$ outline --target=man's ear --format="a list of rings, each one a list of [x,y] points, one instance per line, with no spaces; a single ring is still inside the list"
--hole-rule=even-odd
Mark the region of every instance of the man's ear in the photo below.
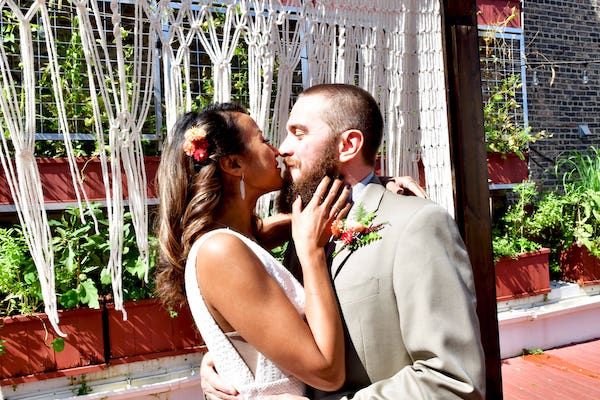
[[[220,157],[218,162],[222,172],[229,175],[236,176],[242,176],[242,170],[240,161],[239,156],[235,155],[228,155]]]
[[[353,159],[360,156],[364,141],[364,137],[363,133],[359,130],[352,129],[343,132],[340,136],[339,150],[340,154],[340,161],[345,162]]]

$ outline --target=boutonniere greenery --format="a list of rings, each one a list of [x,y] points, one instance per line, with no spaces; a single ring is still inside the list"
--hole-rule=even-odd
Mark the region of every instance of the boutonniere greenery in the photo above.
[[[387,223],[372,224],[376,216],[376,212],[368,212],[362,204],[358,204],[353,218],[349,218],[344,220],[337,220],[332,223],[331,230],[332,235],[335,241],[343,242],[344,246],[333,254],[333,258],[346,247],[352,252],[382,238],[379,232]]]

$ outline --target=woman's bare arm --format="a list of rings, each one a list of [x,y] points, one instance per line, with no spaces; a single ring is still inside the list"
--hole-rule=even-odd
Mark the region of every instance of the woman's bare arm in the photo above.
[[[235,329],[243,338],[280,367],[311,386],[324,390],[334,390],[340,387],[345,377],[343,332],[336,299],[330,280],[321,239],[330,225],[334,206],[337,210],[346,202],[335,201],[336,195],[326,194],[326,185],[320,185],[320,191],[302,211],[298,200],[294,205],[294,218],[299,221],[295,229],[294,239],[299,243],[298,255],[303,268],[306,298],[305,312],[306,320],[301,317],[276,281],[272,279],[254,253],[238,238],[224,233],[216,234],[202,246],[202,256],[197,259],[197,274],[203,295],[213,315],[223,329]],[[339,191],[342,182],[336,184]],[[325,200],[320,204],[319,197]]]
[[[291,239],[291,214],[279,213],[262,219],[259,225],[259,229],[257,233],[257,239],[262,246],[267,249],[272,249],[283,244]]]

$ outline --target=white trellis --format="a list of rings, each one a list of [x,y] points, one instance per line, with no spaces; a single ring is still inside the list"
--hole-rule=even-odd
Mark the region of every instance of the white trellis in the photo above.
[[[110,265],[116,309],[122,309],[121,267],[124,203],[122,172],[127,183],[130,207],[140,253],[147,260],[147,238],[146,179],[141,142],[141,132],[154,95],[155,66],[162,66],[162,97],[168,133],[181,112],[192,110],[194,81],[191,72],[191,51],[202,51],[210,58],[214,102],[231,100],[231,64],[236,47],[241,44],[247,47],[249,108],[258,125],[277,143],[281,140],[291,103],[293,76],[301,69],[305,83],[343,82],[357,84],[369,91],[379,103],[384,116],[385,130],[382,164],[385,174],[418,176],[418,160],[424,163],[428,191],[432,199],[453,211],[442,48],[440,0],[183,0],[179,2],[164,0],[126,1],[133,13],[129,40],[124,37],[120,1],[70,0],[79,19],[94,115],[94,130],[99,149],[105,187],[111,245]],[[35,13],[47,25],[47,7],[58,7],[54,4],[36,0],[25,13],[12,1],[0,1],[0,9],[8,7],[18,18],[24,101],[22,106],[3,46],[0,46],[2,59],[0,108],[16,157],[9,159],[9,141],[3,137],[0,155],[26,236],[42,281],[46,310],[55,329],[57,322],[54,288],[53,256],[41,185],[34,158],[35,106],[32,42],[30,20]],[[59,72],[51,29],[46,28],[46,39],[56,107],[63,110]],[[69,152],[71,148],[65,110],[59,112],[59,125]],[[98,3],[110,3],[110,19],[105,21],[99,10]],[[72,160],[73,185],[79,186],[80,178]],[[124,42],[132,39],[132,54],[126,52]],[[102,115],[108,115],[108,122],[103,124]],[[108,34],[102,27],[109,24]]]

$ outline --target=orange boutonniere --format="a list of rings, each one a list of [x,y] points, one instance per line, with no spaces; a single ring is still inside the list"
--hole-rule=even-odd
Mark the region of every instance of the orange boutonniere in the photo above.
[[[332,223],[331,230],[334,240],[343,242],[344,246],[338,251],[333,254],[334,257],[342,250],[347,247],[350,251],[354,251],[359,248],[365,246],[382,238],[379,232],[388,222],[376,224],[372,223],[376,215],[374,212],[367,212],[362,204],[358,204],[357,208],[353,219],[337,220]]]

